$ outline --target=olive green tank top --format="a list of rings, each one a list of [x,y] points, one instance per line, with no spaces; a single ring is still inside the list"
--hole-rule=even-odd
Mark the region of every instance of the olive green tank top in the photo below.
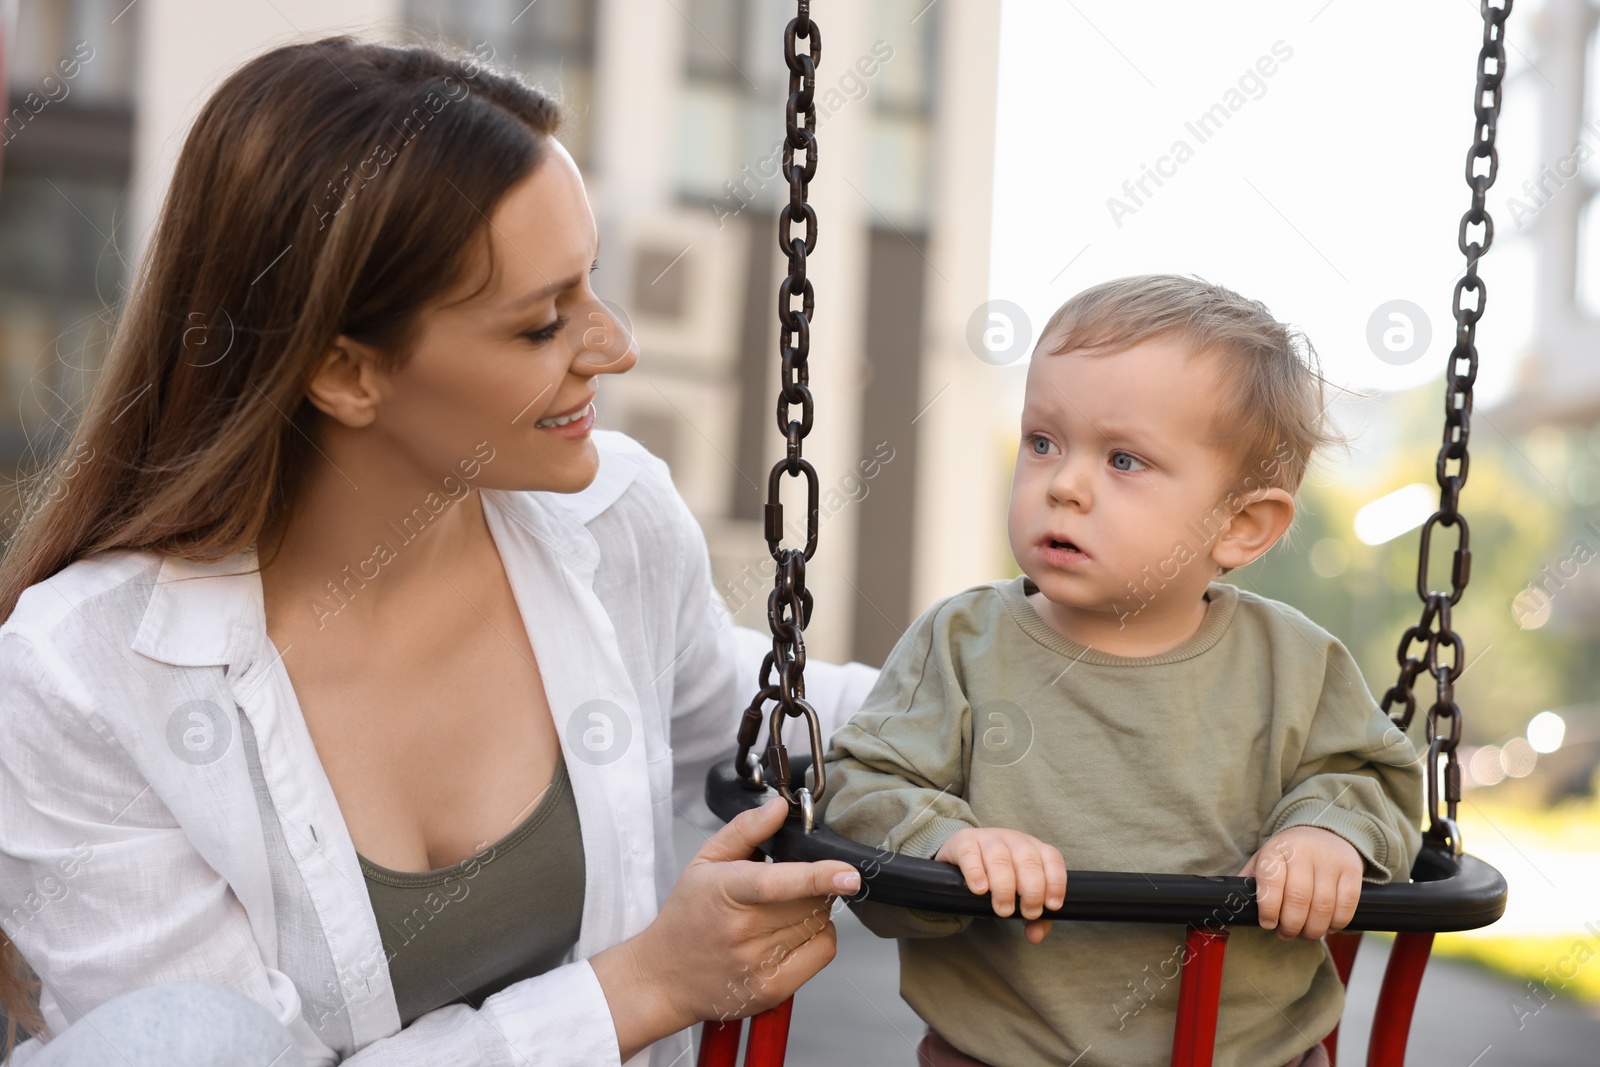
[[[458,1001],[477,1009],[487,997],[517,981],[541,974],[562,963],[579,936],[584,897],[585,865],[578,814],[563,758],[559,760],[553,780],[532,813],[506,836],[481,852],[449,867],[421,872],[394,871],[358,856],[379,928],[403,1027],[427,1012]]]

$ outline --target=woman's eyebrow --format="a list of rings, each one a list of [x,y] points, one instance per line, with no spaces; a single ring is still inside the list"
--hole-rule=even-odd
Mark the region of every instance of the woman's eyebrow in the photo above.
[[[562,291],[578,286],[583,280],[583,275],[577,275],[555,282],[522,297],[512,300],[505,305],[505,310],[509,312],[518,311]],[[600,242],[597,236],[595,255],[588,269],[589,274],[598,268]]]
[[[531,293],[511,301],[504,306],[506,311],[511,312],[522,310],[528,306],[541,301],[553,295],[581,284],[583,276],[578,275],[549,284]]]

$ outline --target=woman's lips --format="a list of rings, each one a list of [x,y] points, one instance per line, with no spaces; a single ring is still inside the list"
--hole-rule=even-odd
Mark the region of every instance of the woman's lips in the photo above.
[[[595,420],[595,411],[592,403],[585,405],[583,416],[558,426],[539,425],[538,429],[549,434],[564,438],[577,440],[582,439],[590,433]]]
[[[585,411],[595,398],[595,394],[591,393],[589,397],[580,403],[562,411],[551,413],[540,418],[536,424],[544,428],[550,420],[567,418]]]

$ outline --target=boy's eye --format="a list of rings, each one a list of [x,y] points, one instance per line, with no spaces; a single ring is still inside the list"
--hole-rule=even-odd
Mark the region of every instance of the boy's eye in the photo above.
[[[1113,452],[1110,458],[1111,466],[1120,471],[1133,471],[1144,468],[1146,466],[1143,462],[1127,452]]]
[[[1029,436],[1029,440],[1032,446],[1033,452],[1038,455],[1043,455],[1048,454],[1052,443],[1046,438],[1041,435],[1034,434]]]

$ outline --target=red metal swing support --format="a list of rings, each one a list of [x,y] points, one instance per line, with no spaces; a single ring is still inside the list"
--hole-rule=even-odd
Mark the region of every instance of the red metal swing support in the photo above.
[[[1212,1067],[1223,971],[1229,928],[1214,930],[1190,927],[1187,934],[1171,1060],[1172,1067]],[[1431,932],[1399,932],[1386,967],[1369,1040],[1367,1067],[1403,1067],[1412,1016],[1434,936]],[[783,1067],[793,1001],[792,996],[780,1004],[751,1017],[743,1067]],[[706,1021],[696,1067],[738,1067],[744,1020]],[[1361,934],[1352,932],[1330,935],[1326,941],[1342,982],[1348,983]],[[1322,1041],[1331,1065],[1337,1066],[1338,1026]]]
[[[1212,1067],[1223,966],[1228,930],[1214,931],[1190,927],[1182,973],[1171,1063],[1175,1067]],[[1369,1040],[1367,1067],[1403,1067],[1412,1016],[1434,936],[1431,932],[1399,932],[1387,963]],[[1355,932],[1331,935],[1325,940],[1342,982],[1348,984],[1361,935]],[[1333,1067],[1337,1067],[1338,1026],[1321,1042]]]

